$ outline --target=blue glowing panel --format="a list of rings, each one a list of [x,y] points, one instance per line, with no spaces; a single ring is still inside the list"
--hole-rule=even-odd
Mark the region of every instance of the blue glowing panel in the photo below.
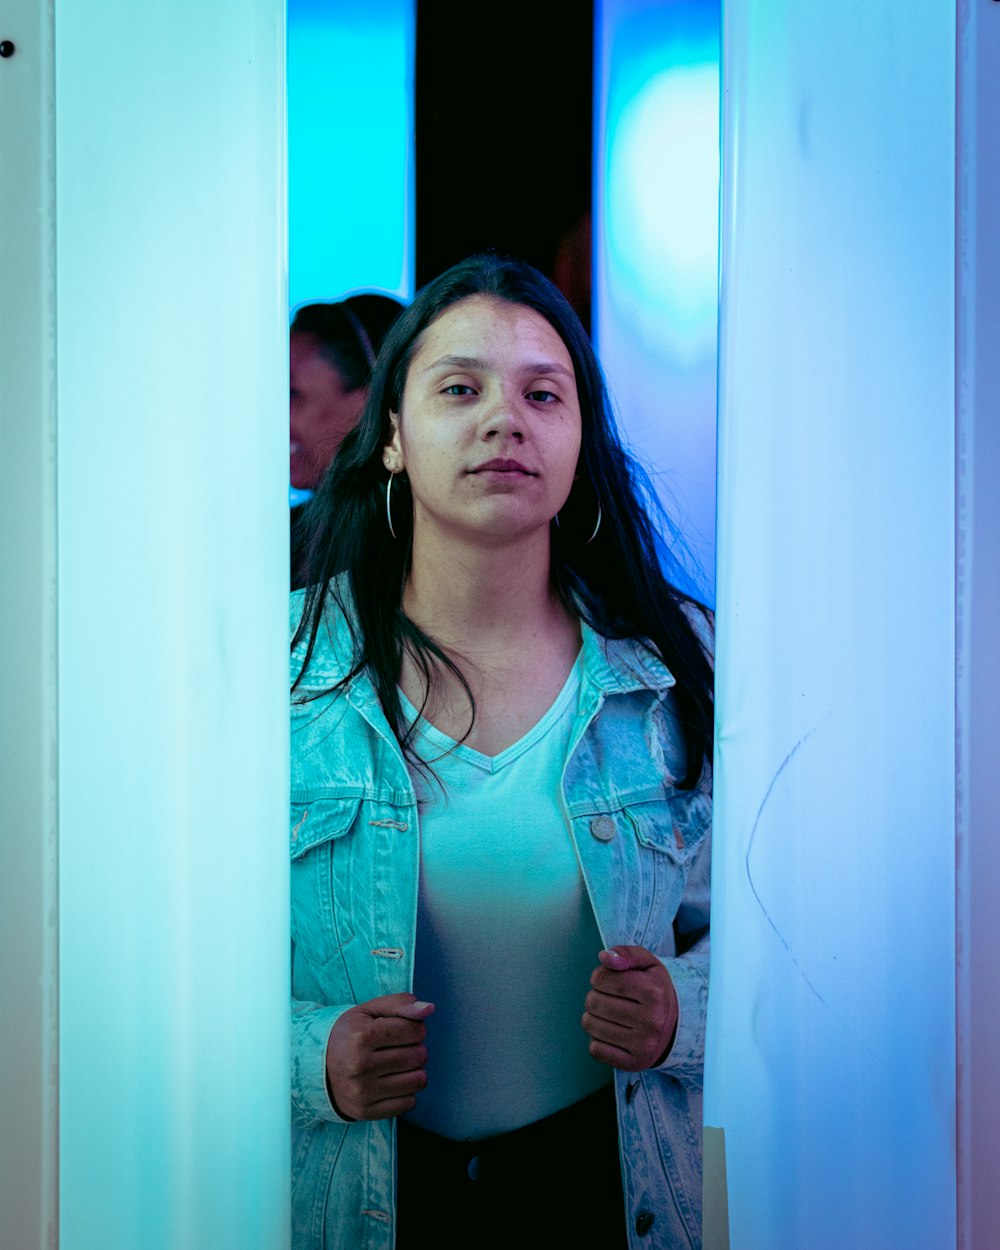
[[[370,0],[363,7],[350,0],[288,0],[288,94],[289,296],[291,308],[308,301],[338,298],[350,290],[376,288],[406,298],[413,293],[413,86],[414,0]]]
[[[673,554],[679,565],[671,570],[680,583],[711,603],[714,599],[715,427],[719,151],[718,128],[719,58],[719,0],[684,0],[668,5],[630,0],[608,0],[597,7],[595,104],[597,144],[595,176],[595,335],[626,435],[652,472],[662,500],[680,533]]]

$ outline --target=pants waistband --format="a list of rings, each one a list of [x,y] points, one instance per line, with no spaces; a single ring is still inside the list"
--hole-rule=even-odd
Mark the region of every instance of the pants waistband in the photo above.
[[[444,1163],[450,1162],[464,1166],[474,1158],[499,1163],[508,1158],[516,1158],[522,1165],[532,1156],[547,1157],[556,1148],[592,1132],[596,1124],[607,1123],[614,1124],[616,1113],[613,1081],[590,1095],[544,1118],[504,1133],[484,1138],[458,1141],[417,1126],[402,1118],[397,1121],[397,1129],[407,1143],[432,1154]]]

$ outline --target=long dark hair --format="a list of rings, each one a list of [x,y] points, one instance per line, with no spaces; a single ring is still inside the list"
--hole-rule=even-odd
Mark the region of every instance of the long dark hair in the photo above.
[[[393,485],[393,539],[385,516],[386,474],[381,455],[391,436],[390,412],[399,412],[409,364],[422,333],[448,307],[473,295],[493,297],[538,311],[561,337],[572,359],[581,411],[582,440],[577,479],[551,533],[552,582],[567,607],[605,637],[639,639],[664,662],[676,679],[674,695],[685,742],[687,765],[681,786],[694,787],[711,752],[713,725],[712,668],[689,614],[707,610],[687,599],[664,577],[657,551],[656,500],[646,476],[622,446],[598,361],[586,333],[566,299],[548,279],[526,263],[489,254],[469,257],[427,284],[389,330],[372,375],[367,404],[359,425],[348,435],[308,507],[308,587],[293,646],[308,643],[293,690],[300,684],[313,652],[328,593],[341,600],[341,585],[349,588],[350,604],[341,602],[354,642],[352,665],[342,685],[367,668],[390,726],[408,757],[413,727],[403,717],[397,687],[404,648],[415,658],[429,686],[433,664],[443,664],[459,678],[469,695],[471,717],[476,713],[471,693],[457,666],[402,610],[403,590],[411,562],[412,503],[404,472]],[[603,519],[595,537],[588,542],[600,510]]]

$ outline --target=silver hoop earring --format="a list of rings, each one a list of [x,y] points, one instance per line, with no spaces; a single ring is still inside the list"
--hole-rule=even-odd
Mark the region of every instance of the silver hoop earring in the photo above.
[[[391,470],[387,481],[386,494],[386,512],[388,527],[391,535],[394,541],[397,537],[392,523],[391,510],[391,489],[393,480],[396,472]]]
[[[593,531],[590,537],[584,545],[589,545],[595,538],[600,528],[602,520],[602,509],[599,499],[598,501],[598,511],[596,523]]]

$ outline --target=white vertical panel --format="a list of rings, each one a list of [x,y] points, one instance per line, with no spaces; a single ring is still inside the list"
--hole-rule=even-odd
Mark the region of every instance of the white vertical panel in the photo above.
[[[55,1063],[57,1050],[56,797],[56,701],[54,308],[53,141],[51,108],[53,64],[51,11],[29,0],[8,0],[0,24],[0,38],[13,45],[13,55],[0,59],[0,361],[0,586],[3,644],[0,648],[0,1157],[0,1246],[32,1250],[55,1246],[57,1205],[56,1158],[58,1117]]]
[[[959,5],[958,179],[957,542],[958,859],[959,1051],[959,1245],[966,1250],[1000,1245],[1000,1204],[996,1199],[996,1172],[1000,1149],[1000,938],[1000,768],[1000,521],[1000,232],[997,228],[997,207],[1000,202],[1000,5],[987,0],[963,0]]]
[[[718,717],[714,952],[705,1122],[726,1129],[732,1245],[744,1250],[946,1250],[955,1243],[954,650],[954,247],[955,14],[952,6],[854,0],[819,7],[786,0],[734,0],[725,8],[720,399]]]
[[[58,0],[56,14],[59,487],[61,1250],[176,1250],[183,1247],[281,1248],[288,1240],[287,796],[287,387],[284,231],[284,14],[277,0],[155,0],[135,7],[116,0]]]
[[[338,298],[351,290],[376,288],[406,298],[413,294],[414,250],[414,84],[415,0],[288,0],[289,234],[289,304]]]
[[[715,461],[719,128],[719,0],[595,0],[595,179],[594,336],[627,439],[651,470],[662,501],[684,542],[674,550],[682,568],[672,571],[679,583],[704,601],[714,603],[715,547]]]

